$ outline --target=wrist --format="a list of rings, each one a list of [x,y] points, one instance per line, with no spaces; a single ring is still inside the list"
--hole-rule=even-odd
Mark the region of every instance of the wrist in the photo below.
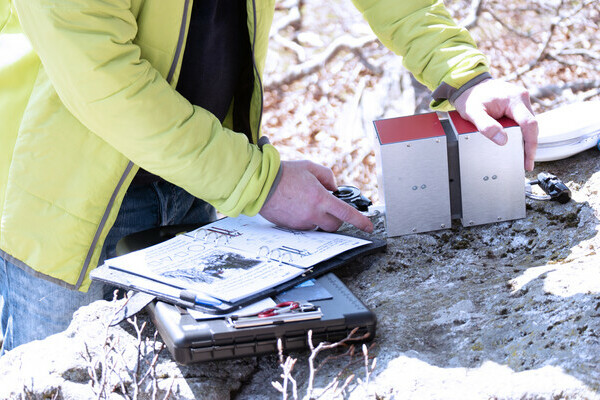
[[[283,171],[283,165],[284,164],[280,163],[279,169],[268,193],[263,204],[268,204],[267,203],[272,196],[276,190],[278,185],[281,180],[282,175]]]
[[[469,89],[484,81],[493,78],[489,72],[485,72],[476,76],[465,83],[458,88],[455,88],[443,81],[432,93],[433,98],[436,103],[440,103],[447,100],[453,105],[457,98]]]

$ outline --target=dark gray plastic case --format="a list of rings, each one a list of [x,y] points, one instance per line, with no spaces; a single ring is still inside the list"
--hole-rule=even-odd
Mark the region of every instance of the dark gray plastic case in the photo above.
[[[323,314],[322,318],[318,319],[247,328],[235,328],[229,325],[224,318],[196,321],[185,309],[159,301],[152,302],[147,309],[162,338],[173,357],[179,363],[184,364],[237,358],[277,352],[277,340],[281,338],[284,352],[308,348],[307,333],[311,329],[314,346],[323,341],[334,342],[345,338],[355,326],[359,328],[354,337],[369,333],[368,340],[374,338],[376,326],[376,317],[334,274],[329,273],[315,280],[330,293],[332,298],[310,302],[320,307]]]

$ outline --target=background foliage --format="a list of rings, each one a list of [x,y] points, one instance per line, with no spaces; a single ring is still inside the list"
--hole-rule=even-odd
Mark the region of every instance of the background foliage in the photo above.
[[[321,2],[313,0],[287,0],[278,2],[266,72],[265,112],[263,122],[264,133],[270,137],[282,154],[283,159],[310,159],[332,168],[340,184],[354,184],[378,203],[376,160],[373,148],[372,119],[399,116],[428,111],[429,92],[416,82],[400,65],[401,60],[377,41],[360,14],[348,0]],[[493,76],[523,85],[531,92],[534,111],[540,113],[575,101],[600,100],[600,3],[596,0],[533,0],[446,0],[446,5],[459,23],[468,28],[482,50],[490,59]]]

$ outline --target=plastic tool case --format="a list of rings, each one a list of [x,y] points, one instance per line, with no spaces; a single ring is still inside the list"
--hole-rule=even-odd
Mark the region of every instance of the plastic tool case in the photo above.
[[[177,306],[159,301],[151,303],[147,308],[152,319],[171,354],[178,363],[184,364],[237,358],[277,352],[277,340],[281,339],[284,351],[299,350],[308,348],[308,331],[312,329],[312,339],[315,346],[322,341],[334,342],[344,338],[356,327],[360,328],[354,336],[360,336],[369,332],[368,341],[375,336],[376,317],[334,274],[329,273],[314,280],[316,286],[320,287],[320,300],[311,300],[310,290],[304,290],[297,300],[309,301],[321,309],[323,316],[317,319],[243,328],[235,328],[224,318],[197,320],[186,310]],[[279,301],[286,300],[276,296],[274,300]],[[281,295],[292,295],[290,291]],[[328,295],[322,296],[324,290]]]

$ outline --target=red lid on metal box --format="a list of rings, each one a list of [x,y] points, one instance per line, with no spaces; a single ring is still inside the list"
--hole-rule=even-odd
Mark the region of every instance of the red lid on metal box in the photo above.
[[[381,145],[428,138],[434,137],[445,136],[444,130],[436,113],[421,114],[387,119],[376,120],[374,123]]]
[[[457,134],[464,134],[469,133],[478,132],[478,129],[470,122],[462,118],[457,111],[450,111],[449,116],[456,130]],[[519,125],[511,119],[506,117],[503,117],[497,120],[504,128],[515,127]]]

